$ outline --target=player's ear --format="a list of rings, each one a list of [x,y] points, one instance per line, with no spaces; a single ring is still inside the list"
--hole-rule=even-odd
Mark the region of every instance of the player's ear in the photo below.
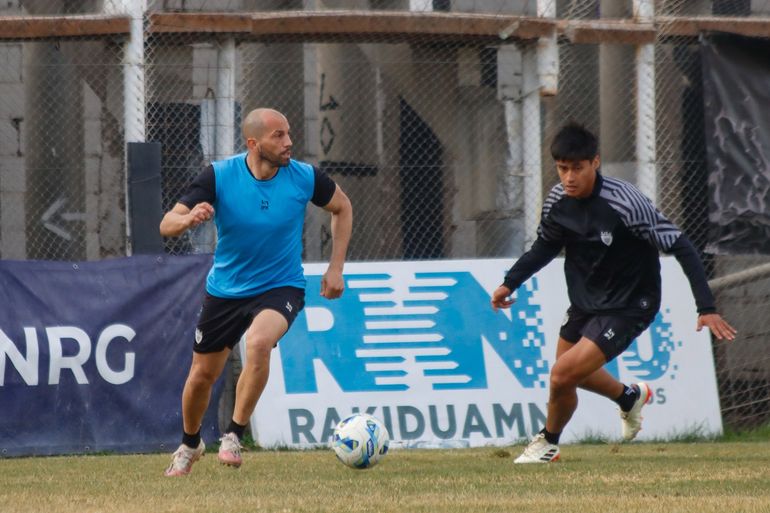
[[[596,155],[593,160],[592,162],[592,166],[594,170],[596,170],[600,167],[601,163],[601,160],[599,155]]]

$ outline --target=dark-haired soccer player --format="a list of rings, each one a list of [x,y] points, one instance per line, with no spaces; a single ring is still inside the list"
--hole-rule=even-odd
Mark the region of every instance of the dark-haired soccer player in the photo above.
[[[272,109],[255,109],[246,116],[241,130],[248,151],[225,160],[215,162],[199,175],[186,193],[161,221],[160,231],[163,236],[179,236],[188,229],[213,218],[217,229],[217,244],[212,267],[207,278],[206,291],[193,345],[193,361],[182,395],[183,427],[182,441],[165,473],[169,476],[187,475],[206,449],[200,435],[201,422],[208,405],[212,386],[224,368],[228,356],[244,332],[247,357],[237,384],[235,406],[231,422],[221,440],[218,458],[224,464],[239,468],[242,462],[240,439],[268,379],[270,354],[304,305],[305,283],[302,265],[302,235],[306,207],[309,201],[331,213],[332,251],[329,266],[322,279],[320,294],[329,299],[339,298],[344,290],[342,271],[352,228],[352,206],[346,195],[330,178],[310,165],[290,158],[292,145],[288,122],[284,115]]]
[[[638,189],[625,181],[600,175],[597,137],[578,124],[567,124],[555,136],[550,147],[561,182],[551,189],[543,205],[537,239],[507,273],[503,282],[493,293],[491,303],[494,309],[510,307],[513,302],[510,296],[518,287],[565,249],[565,273],[570,303],[565,321],[560,330],[555,362],[550,375],[550,390],[545,427],[533,439],[514,463],[546,463],[559,459],[559,437],[577,407],[577,387],[611,398],[620,406],[623,439],[632,440],[641,428],[641,410],[652,398],[652,391],[646,383],[626,385],[613,378],[602,366],[623,352],[652,322],[660,307],[661,293],[659,251],[675,255],[688,278],[697,306],[697,331],[706,325],[718,339],[733,339],[737,331],[719,315],[698,254],[688,238],[656,209]]]

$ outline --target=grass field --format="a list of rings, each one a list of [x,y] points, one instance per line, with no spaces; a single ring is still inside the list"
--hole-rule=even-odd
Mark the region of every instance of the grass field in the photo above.
[[[669,513],[673,512],[770,513],[770,441],[766,436],[740,441],[684,443],[582,444],[562,446],[562,462],[545,465],[513,465],[521,447],[444,450],[393,450],[378,467],[363,471],[350,470],[337,462],[331,450],[293,451],[251,451],[245,454],[241,470],[221,467],[211,452],[194,466],[192,475],[182,478],[165,478],[162,473],[169,460],[168,454],[0,459],[0,513],[46,512],[245,512],[262,511],[279,512],[346,511],[369,512],[545,512],[549,511],[578,512]]]

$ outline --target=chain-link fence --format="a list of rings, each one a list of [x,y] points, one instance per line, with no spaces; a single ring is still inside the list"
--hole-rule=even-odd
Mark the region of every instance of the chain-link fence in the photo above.
[[[85,15],[81,20],[128,17],[128,24],[110,33],[77,37],[26,36],[0,39],[0,257],[7,259],[98,259],[127,254],[125,148],[128,118],[127,73],[141,72],[144,139],[162,144],[162,209],[169,210],[204,164],[242,149],[238,127],[242,113],[261,105],[284,111],[291,125],[295,158],[313,163],[333,176],[353,201],[356,219],[349,260],[515,257],[527,248],[544,194],[557,180],[546,144],[565,120],[579,120],[600,135],[603,172],[638,183],[703,251],[709,244],[709,211],[701,65],[698,38],[670,32],[671,19],[696,16],[762,16],[770,14],[770,0],[661,0],[654,2],[655,20],[646,20],[654,62],[651,86],[639,75],[640,47],[611,37],[580,43],[560,28],[558,40],[558,85],[555,96],[541,96],[530,69],[537,56],[537,36],[517,36],[525,22],[511,17],[552,13],[558,23],[611,19],[640,20],[639,2],[612,0],[221,0],[151,0],[136,14],[137,1],[9,1],[1,9],[2,16]],[[741,331],[735,344],[714,344],[724,419],[729,426],[744,427],[766,422],[770,415],[770,361],[763,319],[770,277],[761,275],[754,282],[718,289],[719,308]],[[331,16],[307,22],[313,30],[279,30],[292,20],[270,26],[279,34],[265,35],[248,25],[261,13],[296,14],[304,10],[334,15],[336,11],[372,14],[373,23],[361,18],[354,32]],[[331,251],[328,214],[309,208],[305,235],[306,261],[324,261]],[[654,173],[639,172],[639,114],[647,98],[652,102]],[[766,256],[706,256],[708,271],[714,279],[768,262]],[[210,225],[180,239],[167,239],[166,248],[172,255],[212,250],[214,238]],[[457,15],[456,33],[411,28],[405,18],[386,18],[384,14]],[[142,22],[144,55],[138,66],[126,56],[131,22]],[[480,35],[479,26],[495,19],[511,19],[497,34]],[[228,13],[198,19],[196,26],[183,14]]]
[[[669,35],[671,23],[660,25],[656,54],[658,103],[657,110],[659,116],[657,137],[658,169],[661,190],[666,191],[661,197],[662,207],[689,235],[699,249],[708,250],[711,232],[709,220],[708,168],[706,144],[702,63],[697,40]],[[753,426],[767,421],[770,416],[770,354],[768,350],[768,331],[761,322],[768,309],[767,292],[770,286],[770,275],[756,274],[754,281],[716,290],[719,309],[723,315],[735,323],[741,332],[734,344],[713,344],[723,419],[728,426]],[[659,14],[677,17],[699,15],[728,16],[767,16],[770,12],[770,1],[736,1],[694,2],[679,0],[664,2],[658,8]],[[768,255],[718,256],[705,252],[705,258],[711,277],[729,276],[738,271],[755,268],[768,262]]]

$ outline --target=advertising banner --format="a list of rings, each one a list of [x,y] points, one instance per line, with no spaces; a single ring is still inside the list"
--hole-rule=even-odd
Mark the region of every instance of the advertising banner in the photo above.
[[[542,428],[545,419],[550,369],[554,363],[558,332],[568,306],[562,259],[555,260],[519,289],[512,309],[495,313],[490,306],[490,296],[511,264],[509,259],[479,260],[357,263],[345,265],[346,290],[342,298],[329,301],[319,295],[324,264],[306,265],[307,287],[306,306],[272,355],[270,380],[250,424],[260,445],[304,447],[327,443],[337,422],[354,411],[367,412],[383,420],[397,447],[453,447],[509,444],[527,438]],[[662,258],[663,305],[654,323],[617,359],[607,365],[608,371],[626,383],[647,382],[655,393],[654,402],[645,409],[641,439],[664,438],[687,433],[718,433],[722,430],[709,333],[695,331],[696,312],[689,285],[676,260]],[[620,439],[620,422],[614,401],[580,390],[578,410],[561,438],[565,443],[591,437]]]
[[[181,392],[190,366],[195,329],[211,255],[178,257],[140,256],[95,262],[0,261],[0,456],[84,453],[99,451],[129,452],[174,450],[181,440]],[[218,436],[216,408],[211,408],[201,433],[209,440]],[[217,404],[215,393],[211,404]]]

